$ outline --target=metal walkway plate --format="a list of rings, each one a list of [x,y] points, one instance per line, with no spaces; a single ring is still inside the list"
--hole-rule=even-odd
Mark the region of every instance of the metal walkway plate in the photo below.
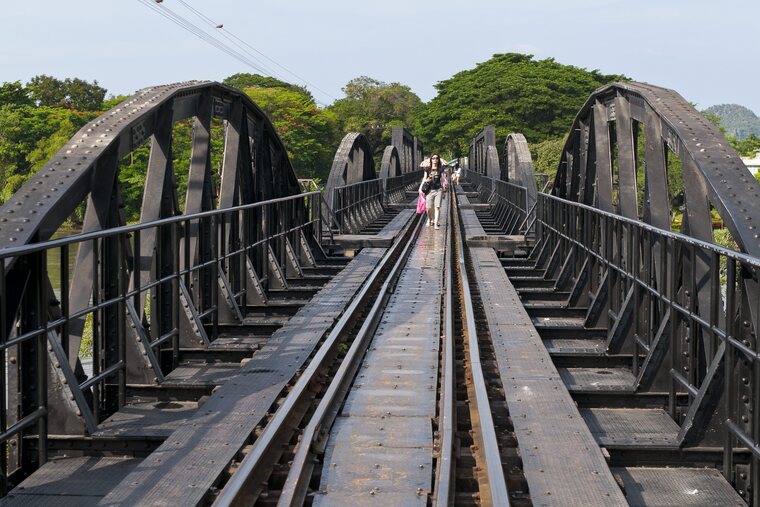
[[[444,199],[441,212],[441,230],[424,226],[401,274],[340,414],[331,430],[326,450],[319,494],[314,496],[314,507],[353,505],[426,505],[432,488],[433,464],[433,432],[432,421],[436,414],[440,333],[448,200]]]
[[[663,409],[640,409],[584,408],[581,412],[595,438],[601,446],[612,448],[678,448],[678,435],[679,427]]]
[[[541,339],[493,249],[487,248],[469,248],[471,259],[481,296],[507,402],[517,438],[533,505],[592,506],[623,506],[628,504],[607,465],[604,457],[565,386]]]
[[[164,440],[183,424],[187,419],[193,415],[198,408],[198,402],[154,401],[141,403],[131,403],[126,405],[99,425],[98,430],[93,436],[99,438]]]
[[[595,355],[604,356],[606,349],[606,341],[599,339],[578,339],[556,338],[544,339],[543,342],[550,354],[565,355]]]
[[[711,507],[715,506],[728,507],[746,506],[746,504],[733,488],[716,469],[672,468],[642,468],[628,467],[626,468],[613,468],[613,472],[624,485],[627,501],[634,507],[669,507],[673,506],[694,507]]]
[[[558,370],[567,388],[571,392],[579,393],[626,392],[634,392],[633,386],[636,380],[631,371],[626,368],[602,368],[559,368]]]
[[[354,249],[370,247],[390,247],[398,236],[403,232],[411,219],[415,214],[414,210],[405,209],[401,211],[375,235],[359,234],[343,234],[334,236],[334,241],[339,247],[347,249]]]
[[[48,462],[26,479],[6,497],[0,500],[0,506],[7,507],[83,507],[94,506],[116,485],[142,461],[137,458],[103,457],[77,457],[57,459]]]

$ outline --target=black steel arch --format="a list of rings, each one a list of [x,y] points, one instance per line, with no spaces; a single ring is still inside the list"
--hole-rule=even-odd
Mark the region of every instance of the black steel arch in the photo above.
[[[373,151],[367,138],[363,133],[352,132],[345,135],[338,148],[328,177],[325,189],[328,203],[332,203],[333,190],[337,187],[378,178],[374,168]]]
[[[130,288],[156,285],[149,301],[145,290],[129,302],[131,314],[109,309],[109,329],[97,333],[108,364],[121,364],[129,378],[140,383],[161,382],[165,365],[149,341],[170,331],[184,343],[207,345],[210,340],[204,328],[204,312],[222,322],[242,322],[243,297],[250,303],[266,301],[267,291],[285,279],[281,267],[304,250],[294,237],[269,244],[266,252],[251,253],[198,270],[171,284],[159,281],[189,266],[208,265],[220,251],[226,252],[267,237],[287,221],[301,222],[307,212],[304,202],[293,201],[287,216],[266,206],[255,220],[239,220],[239,214],[225,217],[217,213],[230,208],[300,194],[298,181],[286,151],[265,113],[239,90],[218,83],[194,81],[146,88],[86,125],[0,209],[0,250],[49,239],[82,201],[87,200],[83,231],[98,238],[79,242],[70,285],[62,285],[61,294],[55,295],[49,273],[39,265],[30,270],[27,260],[8,255],[4,268],[5,285],[15,287],[15,297],[3,300],[5,336],[13,335],[17,322],[23,322],[31,301],[42,299],[50,303],[34,310],[40,319],[56,320],[62,312],[68,315],[84,314],[98,298],[109,298]],[[121,159],[148,141],[150,148],[139,222],[148,223],[206,212],[206,217],[141,229],[140,241],[127,235],[98,236],[96,232],[125,224],[118,173]],[[52,411],[49,426],[64,434],[82,425],[90,432],[98,422],[83,397],[86,389],[74,386],[71,400],[55,389],[55,406],[68,409]],[[172,152],[173,125],[191,117],[193,122],[191,158],[187,160],[188,180],[184,209],[180,210]],[[80,344],[86,324],[84,315],[68,319],[66,340],[50,337],[59,364],[69,362],[71,386],[84,379],[79,357]],[[223,119],[224,143],[220,175],[211,168],[211,129],[213,118]],[[130,320],[133,338],[120,345],[115,341],[120,327],[112,322]],[[230,222],[223,231],[218,230],[219,220]],[[117,360],[117,350],[126,357]]]
[[[502,179],[527,188],[527,205],[529,211],[536,202],[537,196],[537,184],[536,177],[533,167],[532,159],[527,141],[523,134],[517,133],[512,133],[507,136],[505,143],[504,158],[505,164],[502,173]]]
[[[719,130],[675,91],[643,83],[629,82],[609,84],[594,91],[577,115],[564,146],[552,193],[559,198],[540,195],[541,228],[556,218],[554,230],[543,237],[542,254],[571,293],[567,305],[587,304],[586,327],[608,326],[607,351],[613,353],[632,348],[635,357],[643,357],[634,389],[649,390],[676,382],[675,391],[689,394],[689,405],[679,420],[678,443],[685,446],[710,441],[725,430],[726,420],[743,421],[746,435],[755,418],[738,399],[745,392],[757,397],[757,385],[746,382],[724,393],[724,381],[730,384],[751,377],[751,366],[728,340],[714,340],[710,331],[698,324],[683,325],[683,317],[674,307],[689,308],[689,317],[700,322],[726,323],[730,333],[743,336],[743,345],[756,348],[760,286],[756,269],[750,265],[727,276],[728,292],[721,292],[721,264],[709,248],[676,246],[698,244],[691,239],[660,232],[671,230],[671,196],[669,190],[668,155],[675,155],[682,167],[684,216],[680,232],[705,243],[713,243],[712,209],[720,215],[740,250],[756,258],[760,255],[760,186]],[[652,304],[652,298],[602,260],[622,258],[630,271],[645,280],[658,299],[669,293],[672,306]],[[584,210],[585,216],[555,213],[563,205],[561,198],[602,210],[597,216]],[[560,229],[566,237],[583,238],[575,247],[560,246],[556,241]],[[622,215],[617,227],[609,227],[600,216]],[[637,231],[636,220],[651,225],[647,233]],[[584,247],[602,253],[603,257],[590,256]],[[734,370],[730,378],[724,378],[724,368]]]
[[[385,148],[382,159],[380,168],[379,177],[384,180],[390,177],[400,176],[404,173],[398,151],[395,146],[390,145]]]
[[[712,241],[710,206],[716,209],[742,250],[756,256],[760,255],[760,225],[752,218],[760,215],[760,186],[718,129],[675,91],[643,83],[627,82],[607,85],[596,90],[586,102],[576,117],[564,147],[553,191],[555,195],[635,219],[639,218],[662,229],[670,230],[667,164],[668,148],[682,160],[685,191],[685,214],[683,232],[702,240]],[[636,146],[637,131],[643,126],[645,136],[645,167],[637,167]],[[645,170],[643,209],[638,209],[636,174]],[[613,196],[613,166],[618,170],[618,198],[615,204]],[[616,138],[611,139],[609,126],[614,121]],[[617,149],[617,164],[612,162],[613,142]]]
[[[423,145],[412,133],[402,126],[393,126],[391,129],[391,146],[395,147],[398,153],[403,174],[418,170],[419,166],[423,159]]]
[[[469,152],[469,171],[474,171],[492,178],[499,178],[501,171],[499,161],[498,151],[496,147],[496,141],[495,128],[492,126],[486,126],[477,133],[470,143]]]
[[[143,89],[112,109],[87,124],[37,173],[19,189],[9,201],[0,206],[0,248],[49,239],[85,198],[89,197],[88,206],[96,214],[92,218],[101,221],[85,231],[105,227],[101,208],[111,198],[119,160],[151,138],[151,159],[146,180],[146,198],[155,184],[163,180],[151,178],[153,172],[165,172],[158,167],[167,163],[171,142],[171,127],[177,121],[194,117],[193,147],[186,207],[188,213],[209,209],[212,205],[203,195],[208,189],[210,126],[212,116],[227,120],[226,134],[232,134],[225,146],[225,167],[240,163],[241,158],[250,159],[252,176],[258,184],[252,189],[240,190],[229,177],[234,175],[231,168],[223,179],[219,195],[219,207],[229,207],[233,201],[243,204],[259,199],[292,195],[299,192],[297,177],[288,158],[286,150],[265,113],[241,91],[215,82],[193,81]],[[242,193],[234,197],[236,189]]]

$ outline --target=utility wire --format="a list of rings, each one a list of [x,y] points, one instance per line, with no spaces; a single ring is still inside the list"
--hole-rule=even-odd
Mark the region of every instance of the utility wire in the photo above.
[[[184,0],[176,0],[182,5],[208,24],[220,30],[227,39],[232,41],[236,46],[242,49],[249,55],[262,64],[262,62],[243,47],[244,46],[248,48],[275,65],[300,81],[304,84],[307,85],[333,100],[337,100],[334,96],[316,86],[294,72],[285,67],[230,31],[226,29],[223,25],[216,22],[192,6]]]
[[[207,33],[186,19],[152,0],[137,0],[142,4],[177,25],[194,35],[205,42],[213,46],[239,61],[249,66],[255,70],[263,74],[268,75],[268,73],[259,65],[248,58],[243,54]]]
[[[199,11],[183,0],[176,0],[182,5],[198,17],[208,25],[217,31],[234,45],[236,46],[252,59],[272,76],[282,80],[282,76],[278,75],[278,73],[269,67],[257,56],[252,53],[237,41],[228,31],[224,29],[222,24],[217,23]],[[170,10],[168,6],[163,6],[168,10]]]

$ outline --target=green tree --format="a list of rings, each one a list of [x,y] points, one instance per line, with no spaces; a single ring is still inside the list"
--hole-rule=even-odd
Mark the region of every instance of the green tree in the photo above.
[[[256,74],[246,73],[238,73],[224,79],[223,83],[242,90],[253,87],[268,88],[282,88],[296,92],[308,97],[309,99],[313,100],[313,96],[305,87],[285,82],[273,77]]]
[[[327,109],[335,114],[340,131],[344,134],[353,131],[365,133],[373,149],[376,161],[382,156],[382,152],[391,140],[391,126],[402,125],[410,129],[413,125],[413,113],[422,103],[418,96],[411,91],[410,87],[397,83],[387,83],[365,76],[361,76],[348,82],[343,89],[346,97],[335,102]]]
[[[426,146],[438,151],[464,153],[472,136],[485,125],[494,125],[500,143],[511,132],[522,132],[532,144],[565,135],[576,114],[590,94],[597,88],[608,83],[625,79],[619,75],[610,75],[558,63],[554,59],[534,60],[532,55],[510,53],[494,55],[489,61],[477,65],[474,69],[463,71],[435,85],[438,93],[434,99],[416,112],[414,132],[425,140]]]
[[[311,97],[290,88],[255,86],[244,90],[258,106],[262,108],[269,117],[287,149],[289,157],[299,177],[310,178],[326,178],[337,146],[336,137],[335,119],[332,112],[319,109]]]
[[[530,150],[535,172],[541,174],[548,174],[548,181],[553,181],[560,163],[563,148],[566,138],[560,137],[545,140],[538,143],[530,144]]]
[[[729,142],[741,156],[750,157],[754,156],[760,149],[760,137],[752,134],[741,140],[733,137],[729,137]]]
[[[113,108],[121,103],[130,97],[127,95],[117,95],[115,96],[111,96],[103,100],[101,107],[101,111],[107,111]]]
[[[30,97],[38,106],[58,107],[83,111],[96,111],[101,109],[106,90],[98,85],[97,80],[92,83],[77,78],[61,80],[48,75],[40,75],[32,78],[27,85]]]
[[[28,106],[32,105],[32,100],[30,99],[28,90],[22,85],[20,81],[14,82],[6,82],[0,85],[0,106],[6,105],[19,106]]]
[[[24,106],[17,107],[6,105],[0,107],[0,186],[3,190],[4,200],[13,193],[7,188],[16,188],[48,160],[85,123],[96,116],[96,113],[72,111],[65,109],[44,107]]]
[[[32,174],[44,166],[47,161],[51,159],[59,149],[63,147],[76,133],[81,125],[72,121],[71,117],[66,117],[59,123],[58,130],[51,135],[41,139],[37,142],[34,149],[26,156],[27,161],[30,165],[29,169]]]

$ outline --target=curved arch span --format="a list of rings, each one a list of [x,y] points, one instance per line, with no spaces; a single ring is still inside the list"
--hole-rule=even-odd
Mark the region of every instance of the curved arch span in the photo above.
[[[505,151],[504,156],[505,164],[502,176],[503,180],[512,182],[518,185],[526,187],[527,191],[527,206],[529,211],[537,200],[537,186],[536,177],[533,167],[532,159],[527,141],[523,134],[517,133],[512,133],[507,136],[505,143]]]
[[[395,146],[390,145],[385,147],[381,163],[379,177],[384,180],[388,178],[403,175],[403,170],[398,151]]]
[[[626,82],[607,85],[596,90],[586,102],[576,117],[565,143],[552,193],[561,197],[593,206],[631,218],[643,220],[659,228],[669,230],[671,226],[671,202],[682,196],[669,194],[669,181],[672,188],[677,176],[675,172],[668,173],[669,164],[682,166],[684,217],[681,232],[705,241],[713,241],[711,209],[716,209],[742,251],[760,257],[760,237],[756,221],[760,215],[760,186],[720,131],[675,91],[644,83]],[[618,153],[613,165],[612,153]]]
[[[351,132],[344,137],[337,151],[330,171],[325,189],[329,203],[332,203],[333,188],[378,178],[374,166],[371,147],[367,138],[363,133]]]
[[[189,162],[188,186],[184,213],[194,213],[299,193],[298,181],[284,146],[265,113],[241,91],[215,82],[193,81],[143,89],[117,106],[88,123],[0,208],[0,246],[14,246],[49,239],[85,198],[88,202],[84,228],[85,232],[116,226],[121,223],[113,207],[118,206],[118,181],[119,161],[148,141],[151,149],[145,183],[140,222],[181,214],[177,204],[168,207],[164,201],[173,199],[165,194],[173,192],[174,172],[171,154],[172,128],[174,123],[189,118],[193,119],[192,158]],[[224,157],[219,193],[214,193],[212,180],[210,126],[214,117],[226,120]]]

